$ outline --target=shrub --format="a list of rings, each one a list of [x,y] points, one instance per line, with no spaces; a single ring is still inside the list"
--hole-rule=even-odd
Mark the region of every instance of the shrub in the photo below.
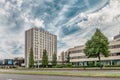
[[[72,68],[73,67],[72,64],[68,63],[63,66],[67,68]]]
[[[62,64],[58,64],[55,66],[52,67],[54,68],[63,68],[65,66]]]

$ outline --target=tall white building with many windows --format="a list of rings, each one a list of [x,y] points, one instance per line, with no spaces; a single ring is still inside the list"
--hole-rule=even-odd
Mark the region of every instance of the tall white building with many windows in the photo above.
[[[56,53],[57,53],[57,36],[52,34],[47,31],[43,30],[45,29],[39,28],[33,28],[31,29],[30,29],[26,31],[25,32],[25,63],[26,67],[28,67],[29,61],[29,59],[30,49],[33,48],[33,52],[34,60],[34,62],[35,60],[34,65],[41,65],[42,57],[44,48],[45,50],[46,48],[48,57],[49,65],[51,65],[52,57],[53,54]]]

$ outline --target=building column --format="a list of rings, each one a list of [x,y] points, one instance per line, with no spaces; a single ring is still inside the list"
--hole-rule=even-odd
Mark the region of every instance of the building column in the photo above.
[[[112,65],[112,59],[110,62],[110,65]]]
[[[94,65],[96,66],[96,61],[94,61]]]

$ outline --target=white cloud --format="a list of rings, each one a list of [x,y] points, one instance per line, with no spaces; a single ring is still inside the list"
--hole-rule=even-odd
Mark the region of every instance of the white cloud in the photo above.
[[[67,51],[66,50],[75,46],[77,46],[84,45],[87,40],[90,39],[90,38],[93,34],[93,32],[90,32],[94,30],[94,27],[89,28],[91,29],[85,28],[78,32],[74,34],[69,35],[62,38],[61,39],[60,41],[66,44],[64,46],[59,48],[58,50],[58,54],[59,54],[63,51]],[[89,36],[90,34],[91,36]],[[86,37],[86,35],[87,35],[87,36]]]
[[[0,15],[7,15],[8,14],[4,9],[0,9]]]
[[[66,51],[67,49],[72,47],[81,45],[86,44],[84,43],[88,40],[86,39],[90,39],[90,38],[93,34],[95,30],[95,28],[99,27],[102,31],[109,39],[109,40],[113,39],[111,38],[116,35],[120,30],[120,1],[118,0],[111,0],[109,4],[100,10],[95,12],[94,11],[98,8],[97,6],[94,8],[90,9],[90,10],[79,14],[79,16],[75,16],[75,17],[68,21],[69,22],[65,24],[71,25],[71,22],[76,22],[74,21],[78,20],[78,17],[82,20],[82,21],[81,21],[77,24],[81,29],[81,31],[76,33],[69,36],[64,37],[60,40],[64,43],[65,43],[67,44],[63,47],[65,48],[60,49],[59,53],[63,51],[62,50]],[[88,20],[83,20],[81,19],[86,19]],[[103,5],[103,3],[99,4],[102,5]]]
[[[40,27],[44,28],[45,27],[44,22],[43,20],[37,18],[33,19],[31,18],[29,14],[29,13],[32,11],[28,10],[21,15],[21,16],[24,20],[25,24],[24,27],[25,25],[25,30],[29,29],[31,27]]]
[[[31,26],[34,27],[40,27],[44,28],[45,26],[44,25],[44,21],[43,20],[35,19],[30,19],[26,17],[24,17],[25,23],[25,30],[29,29]]]
[[[24,24],[21,25],[23,26],[19,25],[21,24],[19,21],[23,20],[19,18],[21,17],[20,16],[21,14],[18,12],[16,11],[19,11],[17,5],[18,4],[14,5],[8,1],[6,2],[4,2],[6,1],[2,2],[2,4],[4,3],[4,5],[2,5],[0,7],[0,34],[1,32],[0,37],[0,44],[1,42],[0,49],[0,59],[7,58],[13,58],[18,56],[19,57],[24,57]],[[11,13],[13,9],[14,12],[16,12],[16,14]],[[12,16],[16,15],[17,16],[13,17],[10,16],[14,15]],[[0,0],[0,4],[1,4],[1,0]],[[19,17],[17,14],[19,13]],[[17,29],[18,27],[20,29]],[[19,23],[17,23],[18,21]],[[16,27],[17,25],[17,28]],[[15,51],[16,50],[18,51]]]
[[[5,2],[0,0],[0,4],[5,4],[0,6],[0,34],[1,32],[0,37],[0,43],[1,41],[0,50],[0,57],[1,59],[6,58],[22,57],[24,57],[24,36],[25,30],[35,26],[38,27],[44,27],[44,21],[40,19],[36,18],[35,19],[30,16],[31,9],[27,9],[27,10],[23,12],[21,11],[22,9],[23,0],[17,0],[15,5],[13,1],[13,4],[12,2],[8,1]]]
[[[5,3],[5,0],[0,0],[0,3]]]
[[[0,38],[1,45],[0,48],[0,58],[13,58],[17,56],[22,56],[23,58],[24,52],[24,42],[23,44],[24,40],[23,41],[24,37],[23,39],[24,34],[22,33],[17,35],[15,34],[10,33],[8,32],[7,34],[6,30],[2,30],[5,31],[5,32],[0,35],[1,40]],[[18,51],[16,52],[13,51],[15,50],[18,49]],[[0,28],[0,29],[4,29],[2,28]],[[21,50],[20,48],[21,46]],[[15,53],[17,54],[14,54]]]
[[[89,20],[83,21],[77,24],[82,28],[86,28],[95,27],[95,28],[98,27],[105,33],[106,36],[107,34],[107,38],[108,36],[110,40],[111,38],[111,37],[118,33],[120,30],[120,1],[118,0],[111,0],[109,4],[108,5],[97,12],[92,13],[88,13],[87,16],[88,18],[87,19]]]
[[[17,0],[17,6],[20,7],[22,6],[23,2],[23,0]]]
[[[37,19],[29,21],[32,23],[37,27],[44,27],[44,21],[42,20]]]

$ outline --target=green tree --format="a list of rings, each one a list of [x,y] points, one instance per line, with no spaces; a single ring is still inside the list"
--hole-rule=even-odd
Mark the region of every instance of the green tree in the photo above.
[[[29,62],[29,68],[32,68],[34,65],[34,59],[33,52],[33,48],[30,49]]]
[[[100,67],[102,68],[101,60],[101,56],[108,57],[110,54],[109,48],[109,44],[108,39],[103,35],[105,34],[101,33],[101,31],[97,28],[95,33],[94,34],[91,39],[86,42],[84,52],[87,57],[90,58],[90,57],[97,58],[99,59]]]
[[[52,57],[52,65],[55,66],[56,66],[57,62],[57,56],[55,52]]]
[[[64,57],[64,52],[61,53],[62,64],[64,64],[64,60],[65,62]]]
[[[67,63],[70,63],[70,53],[68,53],[67,56]]]
[[[48,58],[47,51],[45,50],[43,50],[43,54],[42,61],[42,65],[43,67],[47,67],[48,65]]]

